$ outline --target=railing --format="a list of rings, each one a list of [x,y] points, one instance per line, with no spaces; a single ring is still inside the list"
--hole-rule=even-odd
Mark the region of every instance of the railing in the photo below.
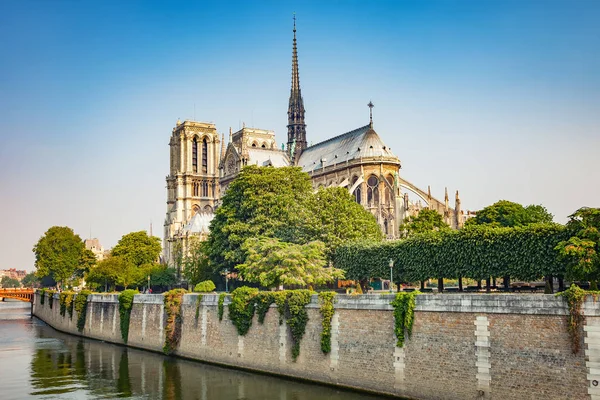
[[[0,297],[3,301],[7,298],[15,299],[27,302],[32,302],[34,293],[33,289],[27,288],[19,289],[21,288],[4,288],[0,290]]]

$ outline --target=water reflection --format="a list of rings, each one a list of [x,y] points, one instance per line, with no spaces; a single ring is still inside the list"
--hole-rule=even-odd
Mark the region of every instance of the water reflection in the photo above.
[[[325,399],[364,400],[377,398],[350,392],[342,391],[327,387],[307,384],[217,367],[96,341],[84,339],[60,333],[36,319],[31,319],[24,313],[22,318],[6,318],[0,306],[0,334],[13,335],[7,339],[13,348],[21,351],[16,353],[6,353],[0,348],[0,364],[9,362],[8,357],[20,357],[30,368],[24,367],[1,370],[3,383],[8,383],[0,395],[2,399],[44,398],[103,399],[121,398],[142,399],[183,399],[214,400],[229,399],[318,400]],[[1,346],[5,338],[0,338]],[[22,375],[26,379],[19,380]]]

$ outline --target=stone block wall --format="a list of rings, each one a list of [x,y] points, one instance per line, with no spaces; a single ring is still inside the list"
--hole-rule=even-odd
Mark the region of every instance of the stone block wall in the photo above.
[[[278,311],[273,305],[262,324],[255,318],[246,336],[239,336],[228,316],[226,299],[223,321],[218,320],[218,295],[204,295],[196,314],[196,293],[183,296],[181,341],[176,355],[207,362],[415,399],[583,399],[600,400],[600,306],[589,299],[583,306],[586,324],[580,333],[581,351],[573,355],[567,328],[567,307],[563,300],[551,295],[520,295],[444,294],[418,296],[412,337],[400,348],[395,344],[392,295],[337,296],[332,324],[331,353],[323,354],[320,347],[322,320],[316,295],[307,307],[309,319],[296,362],[292,360],[291,350],[292,340],[287,324],[280,325]],[[77,332],[76,317],[60,316],[57,295],[51,310],[48,303],[41,305],[36,294],[33,307],[33,314],[60,331],[122,344],[117,295],[91,295],[88,299],[86,324],[83,332]],[[132,307],[128,346],[161,352],[164,344],[166,318],[162,295],[136,295]]]

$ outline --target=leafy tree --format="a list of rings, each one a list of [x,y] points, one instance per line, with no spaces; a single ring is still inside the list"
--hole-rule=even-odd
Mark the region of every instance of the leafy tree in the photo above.
[[[248,255],[245,263],[237,266],[242,278],[251,282],[258,282],[263,286],[271,288],[283,285],[296,285],[304,287],[315,285],[324,284],[343,277],[343,271],[332,267],[326,267],[325,248],[323,242],[314,241],[304,245],[283,242],[275,238],[249,238],[243,246]]]
[[[125,261],[120,256],[111,256],[101,261],[87,273],[86,281],[89,286],[95,289],[103,287],[107,290],[115,290],[119,275],[123,268]]]
[[[158,259],[161,249],[160,238],[153,236],[148,236],[146,231],[139,231],[130,233],[123,236],[112,250],[111,255],[120,257],[136,266],[140,266],[144,264],[154,264]]]
[[[597,287],[597,282],[600,277],[600,208],[590,208],[584,207],[569,216],[569,220],[566,226],[571,236],[568,240],[561,241],[556,247],[561,257],[568,262],[568,267],[567,271],[572,278],[592,281],[593,285]]]
[[[449,225],[444,221],[443,216],[434,210],[428,209],[423,209],[415,216],[406,217],[403,224],[400,228],[400,231],[404,233],[404,236],[411,236],[415,234],[424,233],[434,231],[446,231],[451,229]]]
[[[35,275],[35,272],[30,272],[22,279],[21,284],[26,287],[39,287],[40,283],[41,283],[41,279]]]
[[[151,286],[155,287],[158,286],[164,288],[169,287],[173,285],[177,282],[176,270],[165,265],[155,264],[150,268],[150,274]],[[144,283],[142,281],[141,287]],[[144,276],[147,277],[147,274]]]
[[[195,285],[202,281],[209,280],[213,277],[214,273],[209,264],[209,260],[207,254],[208,252],[207,241],[202,241],[197,237],[193,236],[188,238],[188,254],[184,257],[182,257],[183,274],[190,284]]]
[[[211,223],[208,241],[208,255],[210,262],[220,270],[227,269],[231,270],[245,261],[246,254],[242,247],[246,239],[262,236],[272,237],[289,242],[302,242],[306,233],[305,222],[308,218],[306,205],[312,195],[311,178],[298,167],[269,168],[254,166],[246,166],[229,186],[222,200],[221,206],[217,208],[214,218]]]
[[[465,226],[482,225],[490,225],[496,227],[512,227],[523,226],[536,223],[552,223],[553,219],[553,215],[548,212],[546,208],[540,205],[530,205],[525,207],[520,204],[505,200],[501,200],[477,212],[476,216],[467,220]]]
[[[18,288],[22,285],[21,284],[18,280],[4,275],[0,281],[0,285],[4,288]]]
[[[36,275],[41,278],[48,276],[52,277],[57,283],[59,287],[71,279],[82,274],[89,267],[92,260],[90,256],[91,252],[85,248],[84,243],[80,237],[74,233],[71,228],[54,226],[49,229],[39,240],[33,249],[36,258],[35,265],[37,269]]]
[[[305,214],[310,216],[308,231],[308,239],[322,241],[325,246],[325,254],[329,260],[337,248],[343,243],[360,239],[378,241],[383,240],[383,234],[373,215],[358,204],[345,188],[337,187],[321,188],[314,195],[310,204],[309,212]]]

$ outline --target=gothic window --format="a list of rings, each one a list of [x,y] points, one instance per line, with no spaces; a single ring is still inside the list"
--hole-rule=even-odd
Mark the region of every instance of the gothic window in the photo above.
[[[367,203],[369,207],[377,206],[379,202],[379,192],[378,188],[379,180],[375,175],[371,175],[367,181]]]
[[[361,204],[361,198],[362,194],[361,191],[361,187],[359,184],[354,191],[353,193],[355,200],[358,204]],[[358,177],[355,176],[352,180],[351,188],[358,180]]]
[[[266,148],[266,146],[264,142],[261,146],[261,148]]]
[[[254,141],[251,145],[251,147],[256,148],[257,147],[257,143],[255,142]]]
[[[207,181],[203,181],[202,184],[202,196],[204,197],[208,197],[208,183]]]
[[[207,140],[205,137],[202,142],[202,171],[203,173],[207,173]]]
[[[389,184],[389,186],[386,185],[385,194],[386,192],[386,200],[387,204],[391,206],[393,203],[393,189],[394,185],[393,178],[390,174],[386,179]]]
[[[387,236],[389,234],[388,227],[388,221],[386,218],[384,221],[384,231]]]
[[[195,138],[193,139],[192,150],[192,160],[193,172],[198,172],[198,162],[197,164],[198,158],[198,145],[197,138]]]

